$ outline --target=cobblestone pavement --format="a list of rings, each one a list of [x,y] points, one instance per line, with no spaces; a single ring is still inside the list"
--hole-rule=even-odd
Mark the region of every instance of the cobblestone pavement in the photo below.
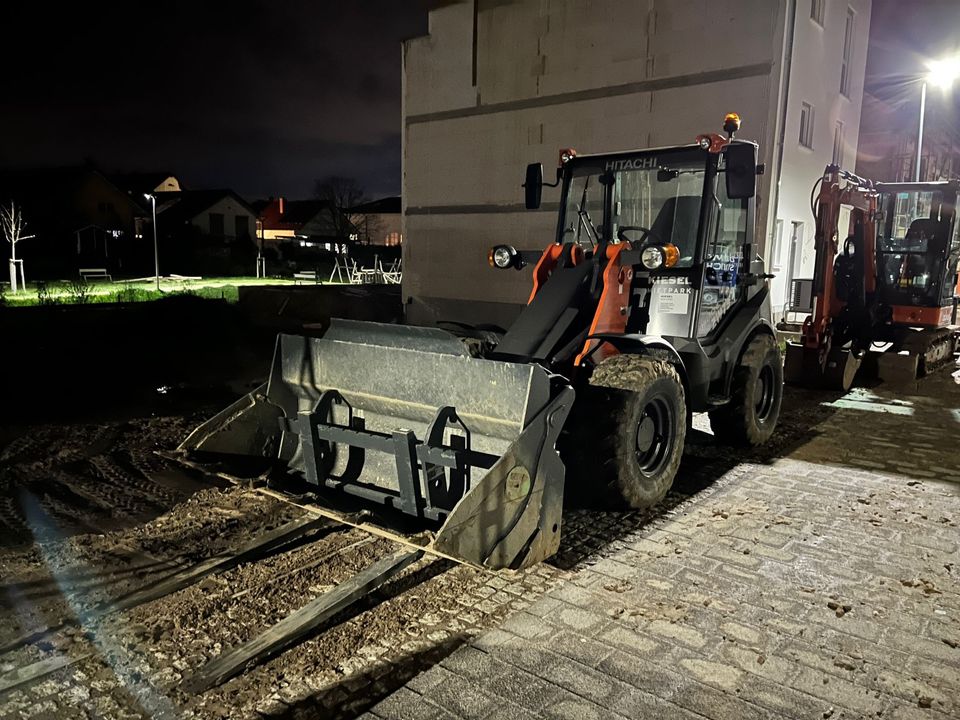
[[[960,387],[945,372],[905,394],[882,388],[816,398],[812,429],[787,428],[788,439],[744,459],[731,459],[707,445],[692,449],[681,468],[681,482],[703,483],[707,489],[649,517],[621,517],[621,532],[605,531],[600,514],[575,513],[564,522],[566,537],[583,531],[601,539],[585,557],[572,557],[571,578],[496,628],[478,636],[372,708],[366,718],[676,718],[960,718],[960,466]]]

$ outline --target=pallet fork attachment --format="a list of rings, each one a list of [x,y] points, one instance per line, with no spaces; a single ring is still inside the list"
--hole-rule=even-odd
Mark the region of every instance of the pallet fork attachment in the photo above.
[[[515,363],[471,357],[462,341],[441,330],[335,320],[324,337],[279,336],[269,381],[198,427],[178,448],[187,455],[244,456],[271,460],[325,492],[338,492],[393,509],[438,527],[434,547],[472,564],[493,568],[522,568],[550,557],[559,545],[564,469],[555,444],[573,403],[574,391],[566,382],[535,364]]]

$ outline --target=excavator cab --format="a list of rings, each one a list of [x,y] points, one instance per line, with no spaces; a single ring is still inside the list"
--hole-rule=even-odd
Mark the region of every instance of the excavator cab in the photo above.
[[[814,311],[803,323],[800,342],[787,344],[785,374],[788,382],[848,390],[864,365],[868,375],[890,381],[914,381],[951,359],[957,344],[956,321],[960,232],[956,216],[960,194],[960,180],[920,183],[876,183],[829,164],[820,180],[815,216],[817,223],[815,240]],[[842,235],[840,208],[851,208],[847,235],[842,244],[835,241]]]
[[[960,181],[900,184],[880,184],[880,221],[876,232],[878,299],[885,308],[889,322],[937,328],[956,322],[956,309],[958,290],[957,268],[960,257],[960,228],[956,216],[960,191]]]

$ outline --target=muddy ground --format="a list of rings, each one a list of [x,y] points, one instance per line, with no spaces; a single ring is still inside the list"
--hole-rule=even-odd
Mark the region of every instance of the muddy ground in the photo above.
[[[200,667],[226,650],[253,637],[378,558],[398,550],[396,543],[344,526],[325,525],[273,553],[203,579],[164,597],[117,612],[104,613],[104,604],[219,554],[230,555],[256,537],[308,513],[303,508],[265,495],[250,487],[212,482],[157,456],[156,451],[173,449],[197,423],[222,407],[227,396],[239,388],[156,387],[156,398],[85,417],[80,411],[69,422],[4,422],[0,434],[0,717],[115,718],[152,717],[353,717],[474,636],[529,603],[616,544],[623,534],[671,513],[694,497],[709,497],[713,482],[743,461],[762,462],[785,455],[819,432],[817,427],[836,412],[839,395],[788,390],[777,435],[769,445],[749,455],[714,445],[703,418],[698,416],[676,487],[660,506],[644,513],[614,513],[567,509],[561,552],[550,562],[523,573],[486,573],[438,559],[424,558],[301,643],[219,686],[200,694],[183,689]],[[928,381],[921,392],[932,399],[953,382],[947,371]],[[827,447],[837,453],[857,453],[848,436]],[[24,670],[38,670],[35,680],[20,682]]]
[[[542,594],[564,571],[547,565],[509,578],[473,570],[443,560],[423,559],[303,643],[221,687],[197,696],[178,687],[199,667],[233,645],[244,642],[400,545],[357,529],[330,523],[267,557],[206,578],[178,592],[134,608],[104,615],[102,606],[205,559],[229,553],[306,512],[299,507],[229,483],[215,486],[154,454],[174,448],[194,425],[217,408],[206,405],[181,415],[129,418],[118,421],[0,427],[0,492],[4,501],[0,527],[0,717],[249,717],[266,714],[314,717],[351,717],[472,636]],[[55,673],[4,691],[17,672],[43,661],[69,663]]]

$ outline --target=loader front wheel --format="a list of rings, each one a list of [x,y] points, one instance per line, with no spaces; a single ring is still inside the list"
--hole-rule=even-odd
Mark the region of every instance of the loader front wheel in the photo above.
[[[620,354],[607,359],[596,368],[584,393],[589,401],[576,412],[579,426],[588,431],[577,434],[578,455],[577,474],[582,496],[609,507],[647,508],[659,502],[671,487],[682,457],[687,425],[687,412],[684,389],[675,368],[668,362],[641,356]],[[588,440],[590,446],[584,447],[583,440]]]
[[[725,443],[742,446],[757,446],[769,440],[775,430],[781,406],[783,390],[783,363],[775,338],[766,334],[759,334],[751,340],[734,371],[731,396],[729,403],[709,413],[711,427],[717,439]]]

